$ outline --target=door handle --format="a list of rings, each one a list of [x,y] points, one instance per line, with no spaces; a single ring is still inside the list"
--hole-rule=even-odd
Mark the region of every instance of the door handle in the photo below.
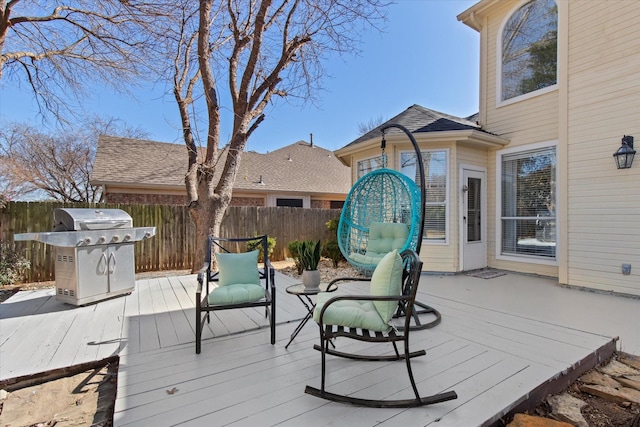
[[[98,271],[100,275],[105,275],[107,274],[108,266],[108,261],[107,257],[105,253],[102,253],[100,257],[99,263],[98,266],[99,270]],[[100,267],[104,267],[101,270]]]
[[[108,264],[109,270],[109,274],[115,273],[114,272],[116,268],[116,258],[114,254],[110,252],[109,256],[109,260]]]

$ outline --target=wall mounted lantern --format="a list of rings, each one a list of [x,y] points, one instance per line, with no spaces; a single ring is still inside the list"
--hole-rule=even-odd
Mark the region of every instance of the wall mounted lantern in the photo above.
[[[633,136],[629,136],[625,135],[622,139],[622,143],[621,146],[613,155],[615,159],[618,170],[619,169],[631,168],[634,156],[637,152],[633,148],[634,140]]]

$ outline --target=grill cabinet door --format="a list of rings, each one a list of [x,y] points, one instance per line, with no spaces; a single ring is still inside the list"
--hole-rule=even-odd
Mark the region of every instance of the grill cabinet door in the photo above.
[[[110,293],[115,292],[117,293],[126,291],[131,292],[135,286],[134,250],[133,243],[123,243],[115,245],[109,245],[107,257],[108,265],[107,269],[109,288]]]

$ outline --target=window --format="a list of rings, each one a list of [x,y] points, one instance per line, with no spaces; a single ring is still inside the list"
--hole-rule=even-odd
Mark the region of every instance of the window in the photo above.
[[[502,57],[501,68],[501,102],[509,99],[555,85],[557,81],[557,7],[554,0],[532,0],[525,4],[514,12],[506,22],[502,31],[501,46]]]
[[[359,179],[366,174],[375,170],[383,168],[383,160],[382,156],[378,156],[373,158],[358,161],[357,166],[357,178]]]
[[[539,148],[502,154],[501,159],[500,185],[501,205],[501,255],[526,256],[550,260],[555,260],[556,254],[556,148],[547,146]]]
[[[277,198],[276,201],[276,206],[279,207],[297,207],[302,208],[303,206],[303,201],[302,199],[292,198]]]
[[[425,191],[426,195],[425,206],[425,227],[423,235],[425,240],[435,242],[445,242],[447,237],[447,197],[448,193],[447,188],[447,151],[426,151],[421,152],[423,159],[425,174]],[[400,156],[400,172],[414,179],[419,184],[419,172],[416,163],[416,156],[414,152],[403,152]]]

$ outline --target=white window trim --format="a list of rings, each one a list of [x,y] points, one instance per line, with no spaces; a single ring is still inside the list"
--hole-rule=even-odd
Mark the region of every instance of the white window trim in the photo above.
[[[499,108],[549,93],[558,90],[558,74],[556,77],[556,84],[552,85],[505,100],[502,100],[502,39],[504,28],[514,13],[531,0],[521,0],[504,18],[498,30],[498,36],[496,42],[496,108]],[[558,49],[556,61],[558,65],[560,60],[559,55],[559,49]],[[558,33],[557,45],[561,44],[559,40],[560,35]],[[560,12],[560,8],[558,8],[558,15]],[[557,6],[557,0],[554,1]],[[560,21],[558,17],[558,26]]]
[[[450,174],[451,174],[450,168],[451,163],[450,148],[442,148],[440,149],[434,148],[432,149],[420,149],[421,152],[446,152],[446,182],[447,188],[445,206],[445,236],[444,240],[437,241],[433,240],[429,240],[423,237],[422,244],[426,244],[432,246],[442,245],[441,246],[449,245],[450,231],[450,214],[451,184]],[[400,150],[397,159],[398,164],[396,170],[400,171],[401,167],[400,163],[402,155],[404,152],[415,154],[415,150]],[[425,175],[425,183],[427,179]]]
[[[556,160],[558,149],[558,140],[547,141],[503,149],[496,152],[496,173],[495,192],[496,196],[495,213],[495,228],[496,232],[495,251],[495,255],[496,259],[501,260],[553,266],[558,266],[559,248],[560,225],[558,219],[560,215],[556,207],[556,252],[555,259],[544,259],[539,257],[528,255],[505,255],[501,253],[502,241],[502,213],[501,209],[502,205],[502,190],[501,186],[502,178],[502,157],[505,155],[523,151],[534,150],[553,147],[556,149]],[[559,166],[556,161],[556,189],[559,184],[558,182],[559,174]],[[555,205],[558,206],[557,200]]]

